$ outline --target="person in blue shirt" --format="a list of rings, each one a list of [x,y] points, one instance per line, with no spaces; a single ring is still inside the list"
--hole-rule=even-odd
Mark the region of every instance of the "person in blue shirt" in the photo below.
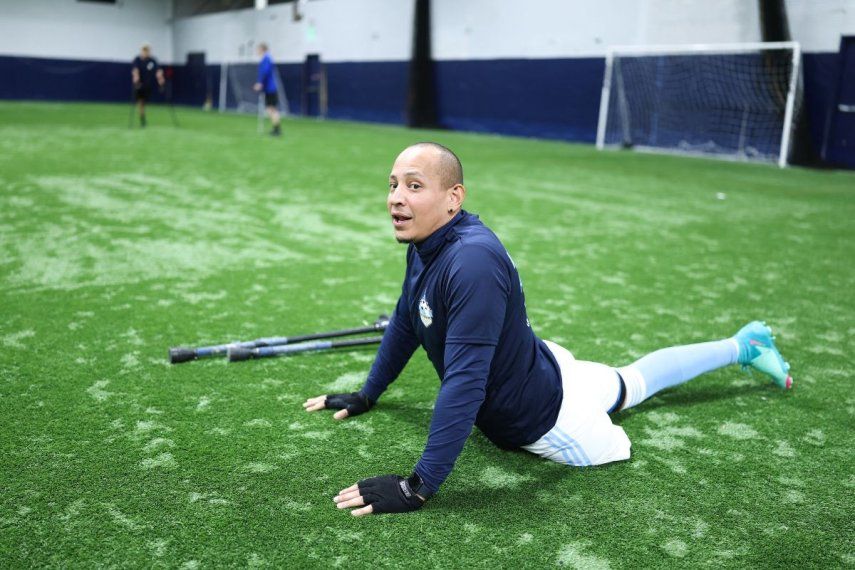
[[[679,384],[705,372],[736,363],[766,372],[781,388],[789,388],[793,382],[765,324],[756,321],[744,326],[734,337],[711,342],[666,348],[620,368],[575,359],[567,349],[535,336],[527,316],[522,282],[514,262],[495,234],[474,215],[462,209],[466,194],[461,163],[450,149],[435,143],[419,143],[404,150],[396,159],[389,178],[387,206],[396,240],[407,244],[406,271],[400,296],[368,376],[360,392],[310,397],[303,405],[308,412],[334,408],[336,421],[366,412],[373,407],[419,346],[424,348],[441,381],[425,448],[410,476],[388,475],[368,478],[340,491],[333,499],[339,509],[351,508],[353,515],[412,511],[421,507],[449,475],[474,426],[500,448],[520,448],[566,465],[587,466],[629,459],[630,441],[622,428],[613,424],[608,414],[634,406],[663,389]]]
[[[146,43],[141,46],[140,54],[133,59],[132,66],[132,83],[141,127],[146,127],[146,122],[145,107],[146,103],[150,98],[155,87],[162,89],[165,83],[164,75],[155,58],[151,57],[151,50],[150,45]]]
[[[275,68],[267,43],[261,42],[258,46],[258,52],[261,59],[258,68],[257,82],[252,86],[255,91],[264,93],[266,113],[272,124],[272,129],[270,133],[273,136],[281,136],[280,121],[281,121],[278,106],[279,101],[277,87],[275,79]]]

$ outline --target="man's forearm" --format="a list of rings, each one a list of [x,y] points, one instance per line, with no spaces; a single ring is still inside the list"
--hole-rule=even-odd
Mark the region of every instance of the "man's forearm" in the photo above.
[[[397,378],[418,346],[418,341],[401,321],[397,315],[393,315],[385,332],[380,346],[368,377],[361,391],[367,397],[373,401],[377,401],[388,385]]]
[[[430,493],[435,493],[450,473],[474,425],[475,420],[486,395],[486,383],[495,347],[461,344],[447,344],[446,349],[446,374],[436,401],[427,444],[424,452],[414,470],[424,482]]]

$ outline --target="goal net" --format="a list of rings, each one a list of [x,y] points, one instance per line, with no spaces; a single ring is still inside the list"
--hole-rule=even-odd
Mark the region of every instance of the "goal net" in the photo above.
[[[801,107],[801,84],[799,78],[800,47],[796,42],[750,44],[612,47],[608,50],[601,99],[597,136],[597,148],[615,147],[746,160],[777,162],[781,167],[786,166],[794,117]]]
[[[257,80],[258,67],[257,63],[223,63],[221,67],[219,112],[231,111],[248,114],[255,114],[259,115],[259,121],[263,120],[265,108],[263,92],[256,92],[253,87]],[[274,66],[274,78],[277,88],[279,113],[285,116],[289,114],[288,103],[282,80],[278,71]]]

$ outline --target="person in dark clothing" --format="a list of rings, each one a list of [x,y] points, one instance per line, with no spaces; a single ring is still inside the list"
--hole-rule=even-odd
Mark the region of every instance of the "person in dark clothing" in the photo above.
[[[165,83],[164,75],[155,58],[151,57],[151,49],[149,44],[143,44],[139,55],[135,57],[132,63],[132,83],[141,127],[146,127],[146,122],[145,107],[146,103],[150,98],[155,88],[162,89]]]

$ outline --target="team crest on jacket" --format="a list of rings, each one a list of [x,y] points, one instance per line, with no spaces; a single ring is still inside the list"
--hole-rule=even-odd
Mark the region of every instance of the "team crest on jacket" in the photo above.
[[[426,299],[424,295],[423,295],[419,303],[419,314],[422,321],[425,327],[429,327],[433,321],[433,314],[432,310],[428,304]]]

